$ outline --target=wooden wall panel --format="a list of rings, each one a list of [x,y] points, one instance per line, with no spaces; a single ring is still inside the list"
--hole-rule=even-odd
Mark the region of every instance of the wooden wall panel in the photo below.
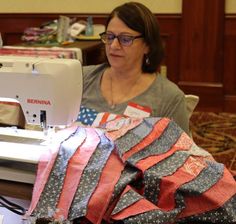
[[[188,93],[194,93],[200,96],[199,108],[209,110],[222,111],[224,102],[223,101],[224,97],[223,84],[223,57],[224,23],[224,8],[225,0],[183,0],[181,31],[180,44],[181,48],[180,55],[180,78],[178,83],[183,90]]]
[[[179,78],[179,55],[180,47],[179,43],[180,31],[181,19],[181,15],[158,15],[157,18],[159,22],[160,26],[161,35],[164,43],[165,49],[165,57],[164,64],[167,68],[167,74],[168,78],[176,83],[178,82]]]
[[[227,15],[225,21],[225,30],[224,51],[224,74],[223,79],[225,96],[224,97],[224,111],[228,111],[235,112],[236,114],[236,15]]]

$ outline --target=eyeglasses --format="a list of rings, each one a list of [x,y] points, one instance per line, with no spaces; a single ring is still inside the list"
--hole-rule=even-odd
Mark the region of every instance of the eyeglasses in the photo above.
[[[128,46],[132,45],[132,44],[134,40],[139,38],[143,38],[143,35],[135,36],[127,35],[123,34],[119,35],[116,35],[112,33],[108,33],[104,32],[100,34],[99,34],[103,43],[110,45],[111,45],[115,38],[117,38],[119,42],[122,46]]]

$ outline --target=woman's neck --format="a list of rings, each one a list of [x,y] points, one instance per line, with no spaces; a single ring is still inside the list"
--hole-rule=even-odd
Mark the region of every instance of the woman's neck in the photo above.
[[[111,78],[113,82],[119,82],[121,84],[126,84],[128,85],[129,83],[132,84],[143,75],[142,71],[140,69],[124,70],[119,70],[111,68],[107,71],[109,77]]]

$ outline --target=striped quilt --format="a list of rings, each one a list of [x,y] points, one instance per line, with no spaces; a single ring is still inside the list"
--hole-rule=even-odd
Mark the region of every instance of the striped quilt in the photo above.
[[[233,177],[223,164],[217,163],[208,152],[198,147],[189,136],[172,121],[167,118],[120,118],[104,123],[100,128],[76,126],[57,149],[42,159],[39,165],[31,203],[27,216],[31,223],[95,223],[156,224],[185,223],[236,223],[236,183]]]

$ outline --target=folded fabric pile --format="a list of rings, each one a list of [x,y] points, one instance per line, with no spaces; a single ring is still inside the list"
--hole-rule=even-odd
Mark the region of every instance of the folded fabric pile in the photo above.
[[[82,64],[82,52],[80,48],[76,48],[50,47],[32,47],[26,46],[28,47],[20,46],[5,46],[1,48],[0,49],[0,55],[3,56],[19,56],[47,58],[60,58],[73,59],[77,59],[81,61]]]
[[[29,43],[47,43],[56,42],[57,28],[57,21],[53,21],[45,24],[40,27],[29,27],[25,29],[23,34],[22,37],[22,41]]]
[[[131,118],[118,118],[103,124],[101,128],[85,127],[76,127],[61,144],[59,148],[49,155],[45,156],[39,164],[31,205],[27,215],[32,223],[125,223],[129,224],[176,223],[236,223],[236,182],[224,165],[216,162],[209,153],[197,146],[188,135],[181,130],[174,122],[166,118],[147,118],[143,119]]]

